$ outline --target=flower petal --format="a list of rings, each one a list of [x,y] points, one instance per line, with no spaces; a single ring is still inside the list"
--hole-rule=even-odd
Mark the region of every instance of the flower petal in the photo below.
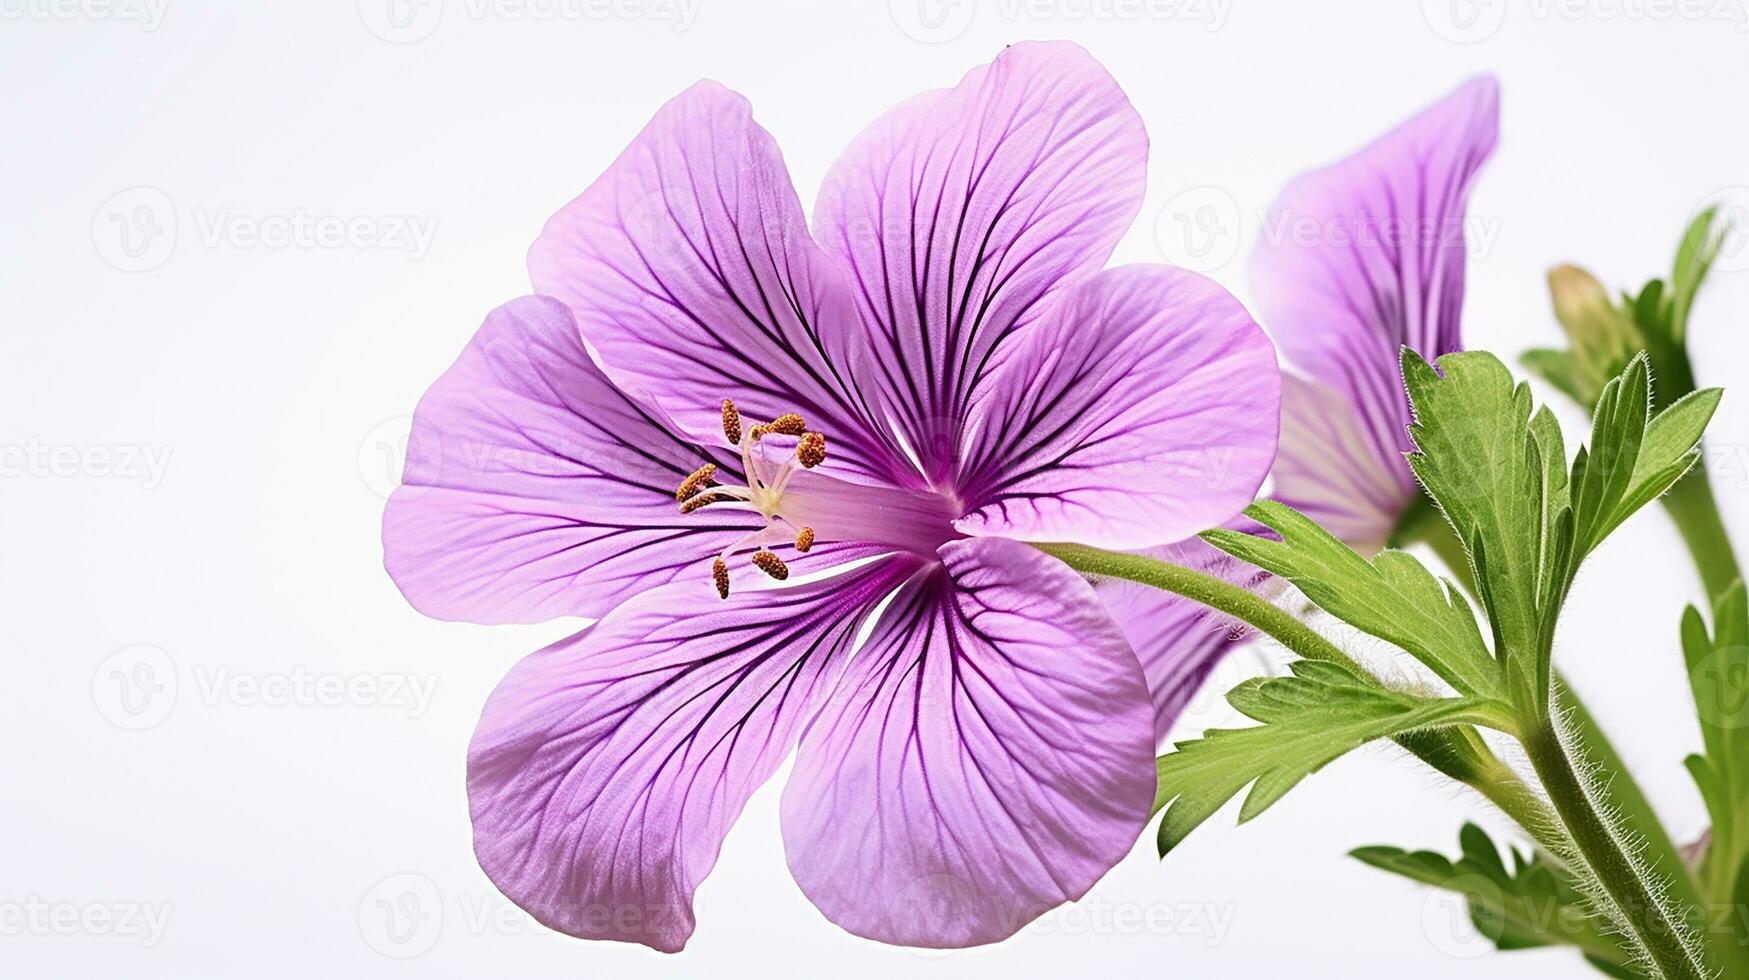
[[[847,264],[864,321],[872,327],[878,368],[868,386],[880,388],[885,410],[932,482],[949,478],[965,411],[991,351],[1009,334],[1037,317],[1055,290],[1101,267],[1139,210],[1145,183],[1147,138],[1139,118],[1111,76],[1079,46],[1058,42],[1012,44],[990,64],[972,70],[955,89],[926,93],[896,107],[861,134],[828,173],[816,208],[815,225],[821,245]]]
[[[1251,282],[1261,318],[1280,347],[1286,363],[1348,399],[1359,416],[1361,445],[1292,447],[1310,461],[1333,452],[1368,451],[1385,471],[1408,473],[1400,454],[1408,448],[1408,404],[1400,377],[1399,349],[1406,345],[1429,359],[1461,348],[1460,318],[1465,282],[1467,204],[1471,182],[1496,145],[1499,89],[1493,78],[1480,77],[1469,82],[1355,155],[1290,182],[1272,209],[1263,242],[1251,260]],[[1355,479],[1372,484],[1372,474],[1356,474]]]
[[[1154,706],[1153,723],[1155,745],[1162,748],[1175,721],[1222,659],[1246,637],[1234,631],[1227,621],[1191,600],[1133,583],[1117,581],[1102,584],[1098,590],[1109,614],[1125,633],[1143,667]]]
[[[1109,270],[1082,284],[1044,321],[998,353],[999,362],[972,412],[973,429],[964,494],[971,511],[955,523],[966,533],[1038,540],[1071,540],[1105,548],[1136,550],[1177,541],[1230,519],[1252,501],[1275,456],[1281,383],[1272,345],[1239,303],[1215,282],[1186,270],[1163,266],[1132,266]]]
[[[555,300],[531,295],[493,310],[455,364],[434,383],[416,409],[403,481],[385,508],[383,533],[386,569],[413,605],[429,616],[486,623],[535,622],[563,615],[600,616],[625,597],[689,574],[707,582],[709,557],[762,523],[756,515],[712,512],[681,516],[673,491],[690,472],[711,461],[738,478],[739,462],[726,452],[707,453],[675,437],[654,413],[621,395],[590,360],[568,310]]]
[[[1163,747],[1174,722],[1226,655],[1249,638],[1250,630],[1243,624],[1191,600],[1157,589],[1118,579],[1099,581],[1094,588],[1109,614],[1124,633],[1142,667],[1153,703],[1155,743]],[[1220,577],[1248,589],[1263,589],[1267,575],[1220,552],[1195,537],[1179,543],[1147,552],[1150,556]],[[1274,535],[1266,527],[1242,516],[1223,526],[1246,533]]]
[[[529,252],[529,272],[537,290],[567,302],[608,374],[621,386],[653,401],[689,433],[721,444],[720,402],[728,397],[753,420],[766,421],[793,410],[832,439],[832,466],[874,480],[894,467],[908,471],[886,434],[867,423],[852,382],[866,363],[866,340],[841,274],[812,241],[781,154],[769,133],[755,123],[747,100],[713,82],[700,82],[669,102],[595,183],[551,218]]]
[[[1301,511],[1350,547],[1368,556],[1385,547],[1405,508],[1419,492],[1412,473],[1399,454],[1388,458],[1377,451],[1377,443],[1358,406],[1346,392],[1287,372],[1283,376],[1282,438],[1273,474],[1273,497]]]
[[[805,731],[781,805],[789,867],[804,891],[829,919],[858,935],[890,943],[929,947],[962,947],[1001,940],[1058,903],[1078,898],[1132,847],[1146,820],[1154,793],[1151,708],[1136,659],[1086,583],[1055,560],[1015,541],[959,540],[940,549],[945,566],[917,576],[899,590],[819,717]]]
[[[468,788],[477,855],[484,871],[503,892],[542,923],[573,936],[638,942],[666,952],[680,950],[694,929],[691,895],[717,859],[723,838],[748,798],[790,752],[797,731],[827,694],[867,610],[916,565],[902,561],[877,562],[829,580],[782,590],[745,592],[720,602],[706,583],[672,585],[637,596],[585,632],[533,654],[517,665],[489,699],[469,750]]]

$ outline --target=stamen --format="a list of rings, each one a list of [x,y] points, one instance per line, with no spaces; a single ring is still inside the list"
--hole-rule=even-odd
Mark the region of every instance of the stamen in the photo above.
[[[795,547],[798,552],[807,553],[815,542],[815,531],[810,527],[802,527],[795,541]]]
[[[688,514],[709,505],[729,501],[733,498],[723,494],[709,493],[692,497],[682,502],[680,506],[680,513]]]
[[[712,573],[715,584],[721,598],[726,600],[730,593],[730,580],[728,567],[721,557],[713,558]]]
[[[802,436],[807,430],[805,422],[799,414],[793,413],[786,413],[779,416],[764,427],[767,431],[783,435],[796,436]]]
[[[730,399],[724,399],[722,403],[722,424],[724,434],[731,446],[738,446],[741,441],[742,431],[740,414]]]
[[[812,468],[823,462],[826,457],[826,441],[823,433],[813,432],[807,432],[801,439],[797,446],[796,453],[798,460],[804,468]]]
[[[750,557],[751,563],[756,567],[774,579],[781,581],[787,579],[789,572],[786,563],[775,554],[762,548]]]
[[[675,492],[675,497],[677,502],[685,503],[707,487],[715,485],[714,476],[717,468],[715,464],[707,463],[684,479]]]

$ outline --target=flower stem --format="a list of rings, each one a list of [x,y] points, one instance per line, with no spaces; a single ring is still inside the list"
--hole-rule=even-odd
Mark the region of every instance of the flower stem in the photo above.
[[[1685,542],[1711,602],[1715,602],[1742,575],[1706,473],[1703,460],[1673,486],[1661,500]]]
[[[1699,907],[1702,898],[1680,857],[1677,847],[1632,774],[1593,715],[1557,669],[1553,676],[1554,704],[1588,754],[1587,764],[1595,771],[1607,774],[1599,789],[1605,803],[1645,840],[1642,856],[1654,872],[1670,882],[1673,897],[1687,907]],[[1460,540],[1429,497],[1417,496],[1390,538],[1390,547],[1404,548],[1417,542],[1430,547],[1470,596],[1479,597],[1470,563]]]
[[[1272,637],[1302,658],[1332,662],[1359,672],[1359,665],[1339,648],[1298,619],[1257,594],[1215,576],[1145,556],[1107,551],[1082,545],[1053,543],[1034,545],[1083,574],[1128,580],[1186,597],[1232,617]]]
[[[1304,658],[1335,663],[1363,676],[1370,676],[1356,661],[1306,624],[1255,593],[1217,577],[1141,555],[1117,553],[1075,544],[1036,544],[1039,549],[1055,557],[1082,574],[1127,580],[1183,596],[1249,625]],[[1548,807],[1510,768],[1496,758],[1474,730],[1466,727],[1412,733],[1395,741],[1436,770],[1472,787],[1515,821],[1546,850],[1558,855],[1571,850]]]
[[[1575,766],[1556,726],[1549,722],[1527,735],[1523,741],[1528,757],[1583,862],[1594,876],[1602,895],[1632,943],[1659,975],[1672,980],[1703,980],[1713,974],[1703,961],[1699,944],[1684,939],[1690,930],[1680,917],[1669,912],[1663,889],[1629,853],[1621,833],[1611,826],[1607,811],[1599,807],[1597,797]]]

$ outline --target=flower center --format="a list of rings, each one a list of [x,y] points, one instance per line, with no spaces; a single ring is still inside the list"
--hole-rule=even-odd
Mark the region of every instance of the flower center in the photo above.
[[[813,528],[784,516],[785,492],[798,469],[811,469],[826,460],[825,435],[808,430],[800,414],[786,413],[769,422],[744,427],[742,417],[730,399],[722,402],[723,434],[740,453],[746,486],[723,485],[718,482],[716,464],[707,464],[689,475],[676,490],[675,496],[682,514],[709,509],[753,511],[762,515],[766,524],[714,556],[711,572],[720,596],[727,599],[730,588],[728,558],[751,548],[750,564],[774,579],[785,580],[789,574],[787,563],[770,548],[787,544],[800,554],[809,551],[817,538]],[[796,439],[793,449],[775,464],[765,458],[763,443],[772,436]]]
[[[746,486],[719,484],[717,467],[710,463],[689,475],[674,493],[682,514],[714,509],[757,512],[765,524],[718,553],[712,560],[712,576],[720,596],[727,599],[730,589],[730,560],[747,551],[750,565],[776,581],[788,579],[791,570],[778,551],[793,547],[793,556],[809,552],[817,542],[862,542],[876,548],[931,554],[943,542],[959,535],[951,522],[958,515],[951,500],[941,495],[847,482],[814,470],[827,459],[826,435],[808,429],[801,415],[787,412],[766,423],[748,425],[731,401],[725,399],[722,408],[723,433],[740,454]]]

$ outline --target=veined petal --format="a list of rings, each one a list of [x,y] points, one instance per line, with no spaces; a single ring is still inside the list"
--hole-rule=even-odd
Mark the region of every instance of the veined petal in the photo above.
[[[725,452],[707,453],[675,437],[655,413],[622,395],[590,360],[569,311],[555,300],[531,295],[493,310],[455,364],[437,380],[416,409],[404,479],[385,509],[383,530],[386,569],[413,605],[433,617],[487,623],[536,622],[564,615],[600,616],[625,597],[690,574],[702,582],[708,574],[708,557],[763,523],[753,514],[711,512],[682,516],[677,509],[673,491],[686,475],[709,461],[736,475],[740,462]]]
[[[866,365],[866,340],[841,274],[813,242],[781,155],[771,135],[755,123],[747,100],[713,82],[700,82],[664,105],[634,141],[595,183],[550,219],[527,257],[535,289],[569,303],[610,378],[659,405],[688,433],[722,444],[720,402],[728,397],[755,422],[795,411],[832,439],[831,466],[852,475],[884,481],[892,468],[910,469],[890,446],[891,435],[868,424],[854,382]]]
[[[1154,708],[1155,745],[1162,747],[1174,723],[1214,669],[1236,647],[1246,641],[1250,632],[1244,625],[1191,600],[1157,589],[1118,579],[1097,582],[1094,590],[1132,647],[1146,677]],[[1147,553],[1151,556],[1222,578],[1247,588],[1262,588],[1268,577],[1204,543],[1197,537]],[[1272,532],[1242,516],[1224,526],[1252,534]]]
[[[484,871],[505,894],[545,925],[573,936],[638,942],[666,952],[682,948],[693,930],[692,894],[717,859],[722,840],[748,798],[789,754],[800,726],[823,701],[867,611],[916,565],[898,560],[871,564],[826,581],[781,590],[745,592],[720,602],[707,583],[669,585],[634,598],[592,628],[530,656],[515,667],[489,699],[469,749],[468,786],[477,855]]]
[[[1132,652],[1085,582],[1058,562],[1019,542],[976,538],[949,543],[940,550],[945,565],[919,574],[898,591],[818,718],[805,731],[781,805],[789,867],[806,894],[827,917],[855,934],[890,943],[929,947],[962,947],[1001,940],[1057,904],[1078,898],[1132,847],[1148,815],[1154,791],[1152,721],[1145,684]]]
[[[1474,177],[1495,146],[1498,126],[1498,86],[1491,77],[1476,78],[1351,157],[1293,180],[1283,192],[1268,217],[1263,243],[1252,258],[1251,281],[1261,319],[1282,350],[1286,364],[1347,397],[1358,414],[1365,447],[1386,471],[1408,473],[1400,454],[1408,448],[1408,404],[1400,375],[1399,350],[1404,344],[1429,359],[1461,348],[1460,319],[1465,282],[1467,201]],[[1337,450],[1317,445],[1292,448],[1312,459]]]
[[[993,350],[1008,336],[1037,317],[1055,291],[1100,268],[1139,210],[1145,183],[1147,138],[1139,118],[1111,76],[1078,45],[1055,42],[1012,44],[990,64],[972,70],[955,89],[927,93],[897,106],[860,135],[828,173],[814,214],[818,238],[851,272],[852,292],[871,331],[877,366],[867,385],[880,391],[885,411],[932,483],[949,479],[966,407]]]
[[[1282,437],[1273,475],[1273,497],[1299,510],[1355,550],[1370,556],[1386,545],[1404,510],[1419,491],[1412,474],[1400,455],[1389,459],[1378,453],[1374,433],[1348,392],[1285,372],[1283,378]]]
[[[1168,266],[1131,266],[1103,272],[1076,288],[1046,320],[998,352],[998,362],[971,412],[973,435],[967,456],[968,475],[961,489],[970,511],[955,523],[965,533],[1037,540],[1071,540],[1105,548],[1137,550],[1177,541],[1230,519],[1252,501],[1275,456],[1281,383],[1272,346],[1238,301],[1209,278]]]

